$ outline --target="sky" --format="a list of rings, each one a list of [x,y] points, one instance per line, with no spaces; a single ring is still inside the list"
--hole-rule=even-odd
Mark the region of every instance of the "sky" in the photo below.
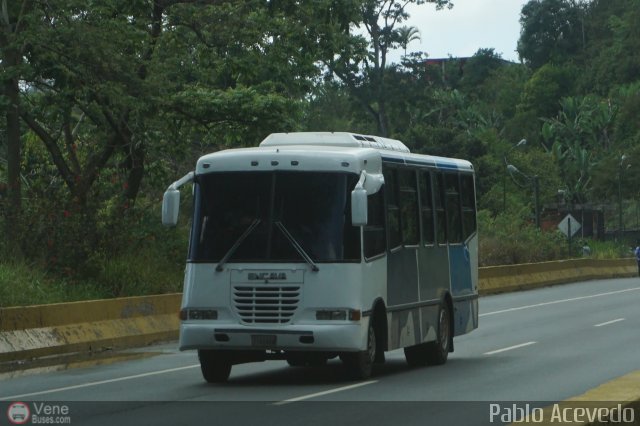
[[[503,59],[520,62],[516,50],[520,29],[519,21],[521,8],[529,0],[453,0],[454,6],[451,10],[445,9],[437,11],[432,4],[412,5],[407,9],[411,15],[409,19],[401,24],[418,28],[421,35],[421,41],[414,41],[408,45],[408,52],[417,51],[426,52],[430,58],[459,57],[473,56],[479,48],[494,48],[495,52],[502,55]],[[391,62],[398,62],[404,51],[400,49],[390,53]]]

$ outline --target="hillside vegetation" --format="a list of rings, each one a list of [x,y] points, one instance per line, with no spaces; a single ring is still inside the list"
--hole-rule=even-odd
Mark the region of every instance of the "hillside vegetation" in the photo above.
[[[640,141],[640,3],[636,0],[532,0],[523,7],[518,51],[521,63],[506,62],[489,45],[470,57],[428,62],[425,54],[406,52],[418,35],[403,23],[407,15],[403,4],[379,0],[196,2],[185,0],[142,1],[100,0],[88,5],[78,0],[47,2],[20,0],[4,3],[0,26],[0,199],[0,306],[180,291],[188,238],[190,195],[184,190],[181,224],[173,230],[160,225],[160,203],[166,186],[192,169],[198,156],[225,148],[257,145],[269,133],[279,131],[351,131],[401,139],[414,152],[469,159],[476,169],[481,265],[531,262],[580,256],[583,241],[574,241],[571,250],[561,233],[535,229],[531,177],[539,176],[541,205],[602,207],[609,230],[639,228]],[[629,256],[628,243],[588,241],[595,257]],[[405,52],[401,63],[390,63],[386,55],[393,49]],[[449,0],[430,0],[432,11],[452,6]],[[507,163],[522,173],[507,174]]]

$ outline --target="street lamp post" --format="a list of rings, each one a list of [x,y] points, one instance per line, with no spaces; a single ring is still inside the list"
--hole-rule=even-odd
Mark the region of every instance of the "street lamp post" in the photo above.
[[[508,167],[508,162],[507,158],[510,152],[514,149],[523,146],[527,144],[527,140],[523,138],[516,144],[510,147],[507,151],[504,156],[504,164],[507,169]],[[506,211],[506,168],[503,174],[503,212]]]
[[[539,189],[539,177],[536,175],[530,176],[520,171],[518,168],[511,164],[507,164],[507,170],[510,174],[517,173],[523,176],[528,182],[531,186],[533,190],[534,200],[535,218],[535,222],[536,228],[540,229],[541,225],[540,214]]]

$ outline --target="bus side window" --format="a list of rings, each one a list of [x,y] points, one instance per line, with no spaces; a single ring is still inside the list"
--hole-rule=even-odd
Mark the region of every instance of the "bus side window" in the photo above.
[[[399,201],[401,217],[402,243],[406,245],[418,245],[420,239],[419,232],[419,222],[418,201],[416,172],[413,170],[398,170]]]
[[[444,200],[445,196],[444,177],[442,172],[438,172],[435,176],[436,177],[434,190],[435,200],[436,228],[436,235],[438,244],[443,245],[447,243],[447,224],[445,208],[445,202]]]
[[[449,173],[445,174],[446,202],[446,208],[448,219],[448,237],[450,243],[462,243],[462,218],[461,209],[460,194],[458,174]]]
[[[427,171],[420,173],[421,178],[420,181],[420,200],[422,220],[422,236],[424,244],[431,245],[435,242],[434,224],[433,201],[432,197],[431,174]]]
[[[460,182],[461,180],[462,210],[463,217],[464,237],[465,240],[476,231],[476,217],[475,196],[473,176],[469,175],[461,175]]]
[[[382,188],[375,194],[368,196],[368,222],[364,229],[363,239],[364,241],[364,254],[366,260],[376,256],[384,253],[386,249],[386,238],[384,218],[384,194]]]
[[[387,168],[383,170],[385,182],[384,186],[387,206],[387,226],[389,234],[389,249],[395,248],[401,245],[402,241],[400,231],[400,211],[398,202],[397,185],[397,170]]]

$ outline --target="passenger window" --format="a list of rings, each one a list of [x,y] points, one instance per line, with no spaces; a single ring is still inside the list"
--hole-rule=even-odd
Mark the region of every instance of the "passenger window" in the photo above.
[[[433,202],[432,195],[431,174],[428,172],[422,172],[420,182],[420,200],[422,223],[422,237],[424,244],[430,245],[435,243],[434,223]]]
[[[462,206],[464,237],[464,241],[475,232],[477,227],[476,218],[476,213],[475,194],[473,176],[471,175],[461,175],[460,180],[461,184]]]
[[[365,259],[371,258],[384,253],[386,249],[386,236],[384,222],[384,197],[383,188],[376,193],[368,196],[368,222],[364,229],[363,237],[364,241],[364,253]]]
[[[435,180],[434,195],[435,205],[436,233],[437,243],[442,245],[447,243],[447,224],[445,208],[445,194],[444,177],[441,172],[435,175],[436,179]]]
[[[385,182],[385,195],[387,198],[387,227],[389,235],[389,248],[392,249],[397,247],[402,244],[400,225],[400,212],[397,193],[397,170],[393,169],[386,169],[383,171]]]
[[[446,207],[448,222],[448,239],[449,243],[462,243],[462,220],[460,194],[458,175],[450,173],[445,175],[446,195]]]
[[[401,219],[402,241],[404,245],[417,245],[420,239],[419,232],[419,222],[418,201],[416,172],[413,170],[398,170],[399,196]]]

